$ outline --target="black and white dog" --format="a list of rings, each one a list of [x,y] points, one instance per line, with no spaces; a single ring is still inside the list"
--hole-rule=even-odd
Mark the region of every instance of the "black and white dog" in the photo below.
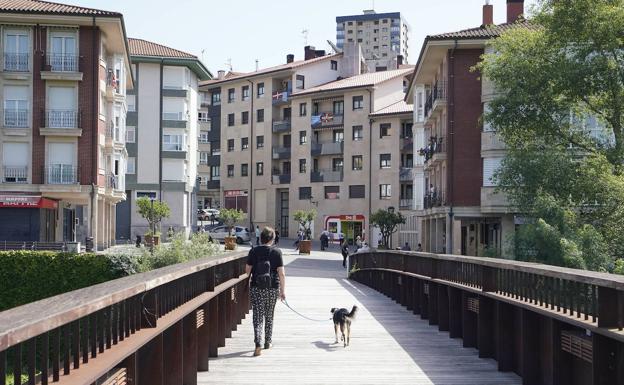
[[[347,347],[349,345],[350,337],[350,331],[351,323],[355,318],[358,308],[354,305],[350,313],[346,308],[332,308],[331,312],[333,315],[333,320],[335,332],[335,343],[339,343],[338,338],[338,328],[340,328],[341,334],[341,339],[344,343],[344,347]]]

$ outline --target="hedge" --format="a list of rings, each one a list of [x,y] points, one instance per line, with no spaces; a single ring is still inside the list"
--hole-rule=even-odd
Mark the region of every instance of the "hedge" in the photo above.
[[[48,251],[1,251],[0,256],[0,311],[10,308],[59,294],[93,285],[132,274],[136,273],[137,263],[132,256],[107,255],[90,253],[79,254]]]

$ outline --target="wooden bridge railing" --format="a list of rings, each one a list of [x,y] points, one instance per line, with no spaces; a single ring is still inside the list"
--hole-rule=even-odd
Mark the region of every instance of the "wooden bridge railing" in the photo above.
[[[0,313],[0,385],[5,385],[6,371],[12,372],[15,384],[131,384],[135,385],[192,384],[197,383],[197,371],[208,371],[208,358],[217,356],[217,347],[225,346],[225,340],[250,310],[244,273],[245,253],[236,253],[216,260],[199,260],[163,268],[74,291],[5,311]]]
[[[463,346],[478,348],[480,357],[496,358],[500,371],[513,371],[522,376],[524,384],[624,384],[624,276],[507,260],[411,252],[386,251],[356,254],[350,257],[351,278],[367,285],[389,296],[443,331],[448,331],[451,338],[463,338]]]

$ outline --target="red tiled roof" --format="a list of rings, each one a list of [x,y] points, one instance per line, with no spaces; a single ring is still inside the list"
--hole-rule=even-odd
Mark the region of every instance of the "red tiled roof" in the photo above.
[[[306,94],[317,92],[331,91],[349,88],[372,86],[400,76],[405,76],[412,72],[412,68],[406,68],[404,69],[375,72],[362,74],[331,82],[318,86],[303,90],[292,95],[293,97]]]
[[[452,32],[445,33],[434,35],[430,35],[426,37],[426,40],[436,40],[459,39],[485,39],[498,37],[504,32],[511,29],[519,27],[528,28],[536,28],[535,24],[530,23],[526,20],[519,20],[518,22],[512,23],[507,23],[496,25],[490,25],[473,28]]]
[[[182,51],[142,39],[128,38],[130,53],[133,56],[151,56],[156,57],[179,58],[197,59],[196,56]]]
[[[38,0],[0,0],[0,13],[23,13],[46,14],[77,15],[84,16],[84,15],[93,16],[113,16],[118,17],[122,16],[121,13],[77,6]]]

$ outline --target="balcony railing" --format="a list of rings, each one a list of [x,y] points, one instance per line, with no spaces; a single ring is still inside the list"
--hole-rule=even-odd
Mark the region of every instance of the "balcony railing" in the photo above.
[[[79,128],[80,122],[80,115],[77,111],[73,110],[58,110],[45,110],[45,127],[50,128],[61,128],[66,129]]]
[[[49,53],[46,57],[46,63],[49,67],[51,71],[56,72],[79,72],[79,56],[70,54],[61,54]]]
[[[115,72],[111,70],[110,69],[107,73],[107,78],[106,82],[107,86],[111,87],[116,93],[120,93],[121,89],[120,84],[120,80],[116,78]]]
[[[283,120],[279,121],[273,121],[273,131],[274,133],[287,132],[291,131],[291,121],[289,120]]]
[[[208,189],[219,189],[220,187],[220,180],[216,179],[218,180],[212,179],[214,180],[208,180],[206,184]]]
[[[429,144],[425,147],[420,149],[418,152],[420,156],[424,156],[424,161],[427,162],[437,153],[441,153],[445,152],[444,145],[444,137],[440,137],[432,136],[429,141]]]
[[[427,118],[430,114],[436,101],[446,100],[447,94],[447,86],[446,81],[438,81],[433,87],[429,95],[425,104],[425,115]]]
[[[289,184],[291,180],[291,174],[276,174],[272,175],[272,184]]]
[[[328,127],[343,126],[343,114],[334,114],[330,112],[325,112],[318,115],[311,115],[311,127],[314,129],[319,129]]]
[[[290,91],[286,90],[282,91],[277,91],[272,94],[272,104],[274,105],[278,105],[282,104],[289,103]]]
[[[27,53],[4,53],[4,71],[15,72],[29,72],[29,59],[30,55]]]
[[[401,182],[408,181],[413,181],[414,179],[413,168],[403,167],[401,167],[400,172],[400,180]]]
[[[106,178],[106,187],[114,190],[119,190],[120,184],[120,180],[119,176],[112,174],[109,173]]]
[[[424,208],[427,209],[444,206],[446,205],[445,196],[444,192],[442,191],[435,191],[425,194],[424,199]]]
[[[4,109],[4,126],[10,128],[24,128],[28,127],[29,118],[29,110],[25,109]]]
[[[399,203],[400,209],[412,209],[413,205],[413,199],[409,198],[402,198]]]
[[[121,127],[115,127],[114,123],[111,121],[108,126],[106,136],[107,138],[116,142],[125,143],[125,129]]]
[[[343,170],[317,170],[311,172],[310,177],[311,182],[343,182]]]
[[[3,183],[26,183],[28,176],[28,166],[3,166]]]
[[[330,155],[344,154],[344,141],[335,142],[311,142],[311,156]]]
[[[55,164],[48,166],[44,167],[44,171],[45,181],[46,184],[74,184],[78,183],[78,168],[77,166],[62,164]]]
[[[272,155],[272,159],[277,160],[286,159],[290,159],[291,157],[291,147],[273,147]]]
[[[162,119],[165,120],[181,121],[185,121],[187,120],[186,115],[185,113],[181,112],[163,112]]]

